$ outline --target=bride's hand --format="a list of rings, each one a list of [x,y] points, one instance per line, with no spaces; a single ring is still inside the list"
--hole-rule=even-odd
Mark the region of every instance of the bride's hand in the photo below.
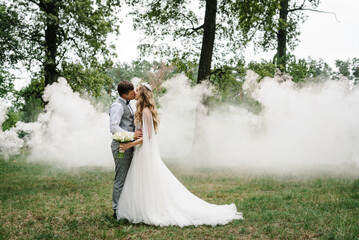
[[[139,129],[135,131],[134,136],[135,139],[138,139],[142,137],[142,129]]]
[[[123,152],[132,147],[131,143],[121,143],[119,146],[119,151]]]

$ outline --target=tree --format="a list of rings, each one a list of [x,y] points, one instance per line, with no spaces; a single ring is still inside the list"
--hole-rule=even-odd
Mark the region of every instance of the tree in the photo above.
[[[20,41],[16,37],[16,33],[20,23],[18,16],[16,12],[12,11],[4,4],[0,4],[0,60],[0,97],[4,98],[8,97],[10,92],[13,92],[13,76],[8,72],[8,68],[16,64],[23,56],[20,50]]]
[[[30,83],[30,84],[25,87],[19,91],[16,95],[17,96],[17,100],[14,105],[21,115],[20,120],[24,122],[31,122],[36,121],[39,114],[43,111],[44,105],[42,98],[44,91],[45,86],[45,82],[44,78],[39,76],[38,78],[33,78]]]
[[[311,75],[309,76],[313,79],[318,80],[329,79],[333,73],[332,69],[329,65],[329,64],[323,61],[322,59],[316,60],[309,58],[308,61],[310,68]]]
[[[264,25],[265,27],[258,30],[258,34],[255,40],[256,46],[261,48],[266,51],[275,49],[276,53],[274,57],[274,61],[279,69],[286,72],[287,65],[290,55],[288,50],[292,50],[297,46],[300,33],[299,24],[304,22],[309,18],[304,12],[311,11],[322,13],[336,14],[333,12],[326,12],[317,9],[320,3],[320,0],[276,0],[271,2],[276,14],[269,14],[265,14],[266,20]]]
[[[337,60],[336,59],[335,64],[337,68],[337,72],[334,73],[334,78],[337,79],[341,76],[345,76],[346,77],[350,80],[352,80],[354,84],[358,84],[359,82],[359,58],[352,58],[354,59],[349,59],[345,61],[341,60]]]
[[[160,86],[162,82],[172,77],[176,70],[174,66],[170,65],[160,62],[155,61],[149,62],[145,60],[141,61],[134,61],[130,64],[127,63],[119,64],[107,72],[107,75],[112,78],[112,80],[116,86],[120,81],[126,80],[128,81],[134,78],[139,78],[143,81],[150,83],[150,84],[155,95],[161,92],[161,88]]]
[[[279,17],[278,23],[277,38],[277,46],[276,61],[277,65],[280,69],[285,71],[286,67],[286,63],[287,55],[286,57],[287,47],[287,35],[288,15],[289,11],[288,10],[289,0],[281,0],[280,2]]]
[[[141,61],[134,61],[131,63],[126,63],[118,64],[112,68],[107,72],[107,75],[111,77],[115,85],[116,85],[121,81],[125,81],[123,80],[129,81],[134,78],[136,77],[137,78],[144,79],[148,78],[148,72],[150,72],[152,68],[152,67],[156,65],[156,62],[152,62],[152,63],[145,60]]]
[[[16,12],[11,10],[4,4],[0,3],[0,43],[1,41],[0,48],[0,66],[2,67],[6,64],[12,65],[17,63],[21,59],[22,55],[20,48],[20,42],[16,35],[20,24],[20,21]]]
[[[9,5],[11,10],[17,13],[21,22],[21,26],[17,38],[22,44],[20,49],[25,55],[25,65],[30,69],[39,63],[42,65],[42,72],[45,78],[45,86],[56,81],[61,72],[61,63],[65,61],[70,62],[79,62],[87,68],[107,68],[111,63],[110,58],[113,54],[106,45],[106,39],[108,34],[114,32],[118,32],[117,18],[115,14],[120,5],[120,0],[97,1],[91,0],[76,1],[68,0],[10,0]]]
[[[13,76],[6,71],[0,68],[0,98],[8,98],[10,93],[14,91]]]
[[[146,55],[153,54],[171,59],[186,59],[190,61],[193,59],[200,58],[199,63],[199,69],[197,77],[198,83],[210,74],[215,34],[217,4],[217,0],[206,0],[206,8],[204,21],[202,16],[196,14],[191,8],[191,1],[186,0],[162,1],[127,1],[133,8],[132,14],[134,15],[134,28],[143,30],[145,36],[139,48],[142,55]],[[182,51],[175,45],[179,43],[186,46],[186,50]],[[172,37],[169,44],[163,43]],[[199,8],[204,7],[199,4]],[[199,48],[200,44],[202,44],[202,48]]]
[[[213,50],[214,46],[216,27],[217,0],[206,0],[206,6],[205,17],[203,27],[203,38],[202,42],[201,53],[199,63],[199,68],[198,72],[197,83],[199,83],[207,78],[211,75],[211,67]]]
[[[288,58],[287,53],[287,44],[292,50],[296,45],[298,39],[299,33],[300,35],[298,24],[307,20],[307,16],[303,14],[303,11],[316,11],[315,8],[317,8],[321,0],[302,0],[299,6],[298,3],[300,1],[294,0],[281,0],[280,2],[279,17],[277,27],[277,52],[275,58],[278,68],[284,71],[286,70],[286,63]]]
[[[154,54],[169,59],[179,59],[183,62],[192,62],[196,60],[199,66],[197,78],[198,83],[213,72],[211,70],[215,64],[224,65],[227,63],[235,63],[241,59],[241,52],[245,46],[253,37],[258,28],[271,25],[265,21],[269,19],[266,15],[275,15],[278,7],[275,3],[279,0],[249,0],[219,1],[209,0],[196,2],[187,0],[162,1],[146,0],[148,1],[128,0],[127,2],[133,7],[134,23],[134,28],[142,30],[145,36],[139,48],[142,55]]]
[[[96,98],[100,97],[104,95],[103,91],[109,92],[113,86],[113,82],[111,78],[102,71],[95,69],[85,69],[81,64],[77,64],[64,62],[62,64],[62,69],[64,69],[60,74],[66,79],[73,90],[79,92],[88,96],[91,96]]]

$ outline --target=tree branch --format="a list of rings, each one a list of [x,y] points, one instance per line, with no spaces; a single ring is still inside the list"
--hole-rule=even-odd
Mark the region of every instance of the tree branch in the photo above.
[[[257,32],[258,27],[260,23],[258,21],[255,26],[252,28],[255,29],[251,35],[248,39],[249,42],[253,37],[254,37]]]
[[[38,2],[34,0],[27,0],[30,2],[35,4],[39,7],[45,10],[46,12],[46,6],[41,2],[42,1]]]
[[[37,42],[40,46],[45,47],[45,43],[38,37],[41,37],[41,35],[30,34],[24,33],[26,32],[21,32],[21,35],[23,35],[23,37],[30,41],[32,41]]]
[[[68,48],[67,47],[61,55],[57,64],[58,66],[63,59],[64,59],[65,55],[67,52]]]
[[[192,20],[193,19],[191,19],[184,14],[183,13],[179,13],[184,17],[189,21],[190,21],[190,22],[192,26],[192,28],[194,28],[194,24]]]
[[[310,11],[315,12],[328,14],[332,14],[334,15],[337,22],[340,23],[340,21],[339,21],[335,12],[330,12],[319,10],[307,8],[300,7],[298,8],[289,9],[288,12],[301,11]]]
[[[67,41],[71,41],[74,45],[77,50],[79,55],[80,55],[80,58],[85,59],[85,58],[82,54],[83,50],[78,44],[77,40],[75,38],[67,36],[67,34],[66,34],[64,29],[62,27],[58,29],[60,30],[59,31],[62,36],[63,36],[63,40],[62,43]],[[64,57],[67,51],[67,49],[66,49],[63,54],[60,58],[61,61]]]
[[[182,13],[179,13],[190,22],[192,26],[192,28],[189,28],[185,29],[185,32],[184,36],[187,36],[192,34],[203,28],[204,28],[204,24],[203,24],[200,26],[196,27],[194,26],[194,22],[189,17]],[[188,31],[193,30],[190,32]]]
[[[36,0],[28,0],[28,1],[33,3],[40,7],[40,3],[35,1]]]
[[[58,36],[59,34],[58,45],[61,45],[65,40],[66,42],[66,35],[64,29],[61,27],[59,27]]]
[[[81,51],[82,50],[79,46],[76,40],[77,39],[75,39],[71,37],[67,37],[66,40],[69,40],[73,42],[78,51]]]
[[[194,27],[185,29],[185,36],[191,35],[192,34],[198,31],[199,30],[204,28],[204,24],[202,24],[202,25],[195,28]],[[190,31],[191,30],[193,31]]]
[[[71,37],[67,37],[66,40],[70,40],[74,44],[76,49],[78,50],[78,53],[77,53],[80,57],[82,61],[87,58],[82,54],[84,52],[78,44],[75,38]]]
[[[303,2],[300,8],[304,8],[306,0],[303,0]]]
[[[59,33],[58,31],[59,39],[58,43],[59,47],[65,40],[66,42],[66,35],[64,29],[61,27],[59,27]],[[60,52],[59,55],[60,55],[59,60],[57,63],[58,66],[62,60],[65,56],[65,55],[68,50],[68,48],[65,48],[65,49],[62,54]]]

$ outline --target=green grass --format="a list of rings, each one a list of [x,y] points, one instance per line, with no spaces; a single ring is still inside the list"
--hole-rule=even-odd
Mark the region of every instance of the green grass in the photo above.
[[[323,175],[319,177],[288,176],[258,176],[231,171],[203,169],[186,170],[173,166],[169,167],[173,172],[188,189],[201,198],[211,203],[222,204],[235,203],[244,216],[245,220],[233,222],[227,225],[214,227],[206,226],[180,228],[176,227],[158,227],[141,224],[132,224],[126,221],[115,221],[112,217],[111,202],[113,178],[114,172],[97,168],[87,168],[71,170],[56,169],[46,164],[35,164],[13,159],[9,161],[0,160],[0,239],[359,239],[359,178]]]

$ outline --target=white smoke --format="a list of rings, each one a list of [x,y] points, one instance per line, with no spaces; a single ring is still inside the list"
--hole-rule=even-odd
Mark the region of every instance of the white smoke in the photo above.
[[[8,106],[6,104],[4,100],[0,99],[0,124],[2,125],[4,121],[5,121],[7,116],[6,115]]]
[[[48,104],[46,105],[45,112],[39,115],[38,121],[33,123],[26,123],[18,122],[13,132],[21,130],[30,133],[26,139],[26,144],[30,152],[29,161],[45,161],[58,166],[67,167],[92,166],[108,167],[113,165],[112,155],[110,149],[111,135],[108,129],[108,114],[99,112],[91,105],[89,101],[81,98],[78,93],[74,92],[64,78],[60,78],[58,82],[46,87],[43,98]]]
[[[261,104],[263,108],[259,114],[255,114],[243,107],[235,105],[223,105],[206,113],[200,103],[203,96],[211,95],[211,89],[206,83],[191,87],[187,78],[183,75],[178,75],[162,84],[168,91],[158,99],[161,106],[159,110],[160,117],[159,140],[162,157],[165,162],[174,162],[180,165],[187,165],[199,167],[228,167],[233,168],[288,172],[317,169],[359,169],[359,128],[358,124],[359,110],[359,91],[357,86],[352,86],[345,80],[336,81],[328,80],[321,83],[313,83],[300,86],[290,81],[281,82],[279,78],[266,78],[257,84],[258,75],[248,71],[243,89]],[[21,139],[4,137],[8,133],[23,130],[31,133],[25,141],[30,151],[29,161],[43,160],[57,165],[70,167],[85,166],[94,166],[113,167],[113,160],[110,148],[111,136],[108,125],[109,117],[107,112],[98,112],[91,104],[72,91],[65,79],[59,79],[59,82],[45,88],[44,100],[48,101],[45,111],[35,123],[19,123],[13,130],[0,134],[2,154],[6,148],[7,155],[16,153],[22,145]],[[4,148],[4,142],[9,146],[16,146],[17,150],[10,151],[11,147]],[[4,120],[3,106],[0,110],[0,121]],[[201,135],[195,137],[196,128],[200,128]],[[196,115],[198,119],[196,126]]]
[[[5,131],[0,131],[0,155],[2,155],[5,159],[9,159],[10,156],[13,155],[20,153],[20,148],[21,148],[23,144],[23,140],[19,139],[17,134],[15,131],[11,130],[7,130]],[[0,101],[0,128],[4,122],[7,118],[7,109],[8,107],[6,103],[1,98]]]
[[[184,75],[178,75],[175,77],[162,83],[162,87],[166,88],[166,94],[158,99],[160,105],[159,112],[160,119],[159,132],[159,136],[161,147],[161,153],[164,158],[175,158],[182,157],[190,152],[193,146],[195,134],[195,128],[196,110],[203,112],[203,107],[201,104],[201,99],[205,96],[211,95],[212,88],[205,83],[191,87],[188,78]]]
[[[198,121],[202,131],[202,135],[196,138],[196,150],[192,151],[191,146],[194,135],[196,105],[200,102],[199,95],[204,94],[197,90],[201,87],[191,88],[183,75],[165,82],[168,94],[159,99],[161,106],[161,121],[160,128],[161,150],[163,158],[176,158],[180,162],[203,167],[231,167],[272,171],[289,171],[321,169],[359,168],[359,92],[358,88],[352,88],[348,81],[335,81],[329,80],[322,83],[310,84],[301,87],[290,81],[281,82],[279,78],[266,78],[257,84],[258,75],[253,72],[249,71],[243,88],[255,99],[261,103],[263,109],[259,114],[255,114],[243,107],[228,105],[211,110],[209,114],[200,116]]]

